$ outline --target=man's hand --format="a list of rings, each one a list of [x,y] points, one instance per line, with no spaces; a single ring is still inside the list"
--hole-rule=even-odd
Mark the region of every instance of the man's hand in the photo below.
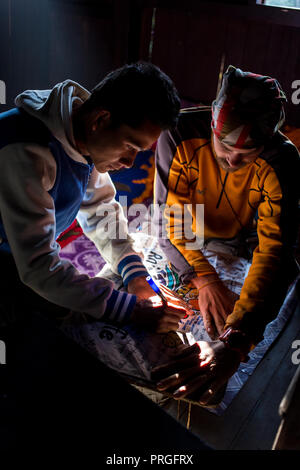
[[[215,339],[223,333],[226,320],[228,315],[232,313],[236,300],[238,299],[238,295],[229,290],[217,276],[208,276],[204,277],[199,277],[192,280],[193,285],[198,288],[198,299],[199,309],[202,316],[205,328],[211,339]]]
[[[136,277],[128,283],[127,289],[128,293],[136,295],[139,299],[148,299],[156,294],[147,282],[145,277]]]
[[[175,300],[173,301],[164,301],[156,294],[148,299],[144,299],[138,300],[132,313],[131,317],[131,321],[135,324],[143,327],[150,331],[161,333],[165,333],[171,331],[176,331],[178,328],[178,324],[182,318],[187,314],[186,310],[180,301]]]
[[[240,362],[240,354],[226,347],[222,341],[206,342],[202,341],[194,344],[178,355],[172,362],[157,367],[152,370],[152,379],[157,382],[157,387],[160,392],[166,392],[171,393],[175,399],[187,398],[198,402],[202,405],[208,405],[212,402],[214,397],[224,386],[230,377],[235,373],[239,366]]]
[[[144,277],[139,277],[132,280],[128,285],[128,292],[137,295],[138,299],[131,317],[131,321],[151,331],[159,333],[164,333],[172,330],[177,331],[180,320],[188,314],[193,314],[193,310],[190,309],[189,305],[185,302],[175,293],[163,285],[159,286],[164,298],[164,300],[154,292]]]

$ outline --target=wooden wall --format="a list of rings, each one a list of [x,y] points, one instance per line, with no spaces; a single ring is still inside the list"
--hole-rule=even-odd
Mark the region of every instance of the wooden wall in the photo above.
[[[70,78],[78,82],[89,89],[101,80],[107,72],[126,62],[128,53],[129,0],[5,0],[0,0],[0,80],[5,81],[7,90],[6,105],[0,105],[0,111],[13,106],[13,100],[16,95],[25,89],[46,89],[61,81]]]
[[[289,122],[300,126],[300,105],[296,106],[291,100],[293,80],[300,80],[300,11],[288,10],[249,3],[245,5],[225,5],[215,2],[179,2],[175,0],[171,2],[165,1],[151,2],[143,9],[143,34],[140,52],[142,58],[147,59],[149,52],[149,41],[154,7],[155,9],[155,25],[153,38],[152,61],[172,77],[176,84],[181,96],[196,102],[210,103],[216,96],[219,74],[222,64],[225,70],[231,64],[243,69],[277,78],[288,96],[287,114]]]
[[[221,64],[225,68],[230,64],[252,71],[277,77],[290,100],[287,108],[288,122],[300,126],[300,106],[291,102],[292,89],[291,85],[294,80],[300,80],[300,11],[256,5],[255,0],[228,1],[174,0],[0,0],[0,79],[6,83],[6,105],[0,104],[0,111],[12,106],[14,97],[25,88],[48,88],[67,78],[71,78],[89,89],[95,85],[107,72],[125,63],[139,59],[148,60],[152,21],[155,11],[155,24],[151,60],[172,77],[182,97],[197,102],[210,103],[216,95]]]

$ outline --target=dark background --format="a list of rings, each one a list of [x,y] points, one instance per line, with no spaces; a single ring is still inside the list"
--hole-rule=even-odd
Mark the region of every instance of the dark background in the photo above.
[[[293,80],[300,80],[300,11],[259,5],[254,0],[226,1],[174,0],[0,0],[0,79],[6,82],[6,104],[0,104],[0,112],[12,107],[14,97],[25,89],[47,89],[69,77],[89,89],[102,79],[107,72],[125,63],[141,59],[150,60],[168,73],[175,82],[181,97],[194,102],[210,103],[216,95],[219,74],[230,64],[255,72],[276,77],[283,87],[289,100],[287,108],[288,123],[300,126],[300,107],[291,102]]]

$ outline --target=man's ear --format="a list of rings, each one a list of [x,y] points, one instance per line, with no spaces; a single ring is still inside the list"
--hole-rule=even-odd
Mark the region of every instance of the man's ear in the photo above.
[[[110,111],[103,109],[96,111],[93,113],[92,130],[95,131],[98,129],[102,129],[108,127],[111,121],[111,115]]]

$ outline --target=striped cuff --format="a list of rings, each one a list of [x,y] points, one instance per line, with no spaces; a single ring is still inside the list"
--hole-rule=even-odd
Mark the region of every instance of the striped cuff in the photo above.
[[[145,277],[149,275],[139,256],[137,255],[128,255],[120,261],[118,267],[118,271],[123,279],[123,283],[125,287],[134,278],[143,276]]]
[[[128,293],[115,290],[113,290],[110,297],[107,301],[105,312],[103,318],[105,320],[109,319],[110,320],[117,323],[125,323],[129,320],[132,311],[136,303],[136,296]]]

